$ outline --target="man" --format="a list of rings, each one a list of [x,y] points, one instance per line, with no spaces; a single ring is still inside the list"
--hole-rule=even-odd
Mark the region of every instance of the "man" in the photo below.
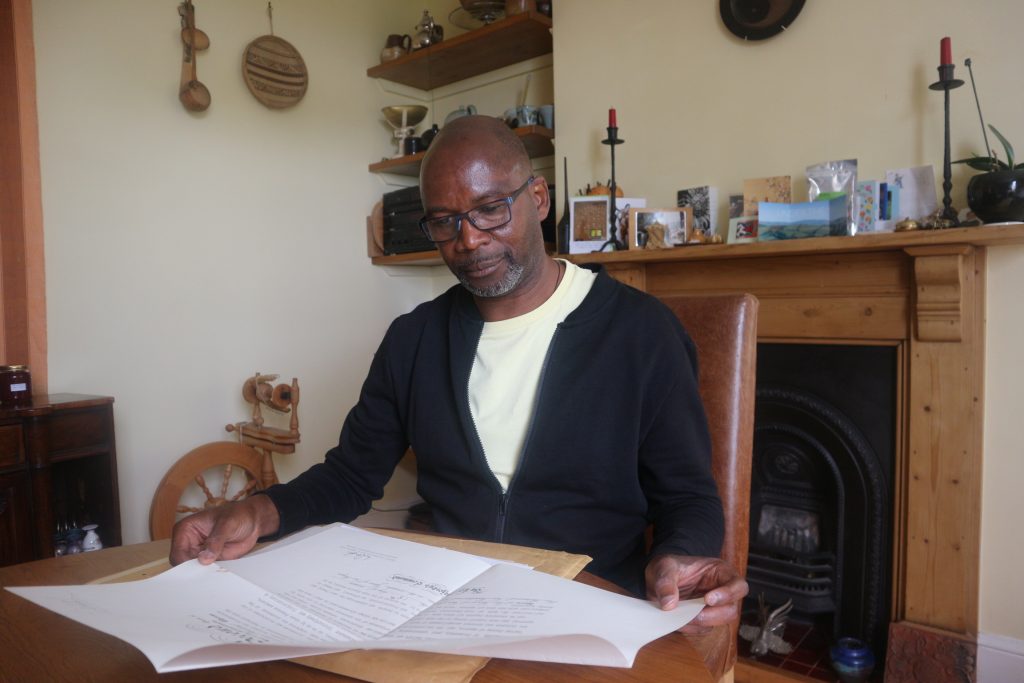
[[[453,535],[584,553],[594,558],[587,569],[672,610],[680,599],[706,593],[706,605],[695,622],[696,629],[733,620],[748,586],[733,569],[718,559],[723,527],[721,506],[711,474],[709,436],[698,394],[693,344],[670,311],[654,298],[619,284],[600,269],[588,270],[547,256],[539,224],[551,207],[546,182],[532,175],[529,159],[519,139],[498,119],[471,115],[449,123],[435,139],[421,166],[421,191],[425,214],[421,225],[461,284],[394,321],[374,358],[359,400],[345,421],[339,443],[320,463],[292,481],[238,503],[200,512],[176,524],[170,557],[174,564],[197,556],[203,563],[243,555],[262,537],[288,533],[308,525],[350,520],[369,509],[409,445],[417,454],[419,492],[431,506],[436,530]],[[645,551],[645,529],[653,524],[652,553]]]

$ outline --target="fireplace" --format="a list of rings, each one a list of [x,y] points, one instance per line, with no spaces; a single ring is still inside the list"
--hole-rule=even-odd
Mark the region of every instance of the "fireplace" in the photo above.
[[[617,279],[657,296],[736,292],[752,293],[759,298],[758,339],[762,343],[891,347],[896,370],[892,484],[892,529],[889,601],[885,672],[886,683],[936,683],[972,681],[978,619],[984,355],[986,250],[1006,244],[1024,244],[1024,223],[1019,225],[821,238],[746,245],[705,245],[694,248],[579,255],[572,260],[603,263]],[[736,664],[737,683],[754,683],[805,680],[743,658]]]
[[[793,667],[802,673],[827,672],[827,647],[843,635],[867,641],[879,661],[884,657],[890,608],[893,482],[894,478],[897,360],[893,346],[777,344],[758,345],[758,378],[752,480],[748,581],[752,590],[745,606],[745,621],[756,621],[759,596],[771,607],[792,600],[789,620],[800,627],[790,644],[805,650],[796,654],[801,663]],[[780,667],[786,658],[771,658]]]

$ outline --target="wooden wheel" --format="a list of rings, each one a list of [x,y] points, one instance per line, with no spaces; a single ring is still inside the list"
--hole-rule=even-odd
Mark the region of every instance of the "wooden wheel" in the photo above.
[[[178,515],[218,506],[226,502],[240,500],[264,487],[261,473],[264,466],[264,456],[252,448],[233,441],[209,443],[192,450],[177,461],[164,476],[153,499],[150,515],[150,533],[153,540],[169,538]]]

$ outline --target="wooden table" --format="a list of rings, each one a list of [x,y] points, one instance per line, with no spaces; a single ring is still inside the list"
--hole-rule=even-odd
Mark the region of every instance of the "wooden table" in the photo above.
[[[179,681],[220,683],[270,681],[338,683],[356,680],[284,661],[158,674],[142,653],[129,644],[46,610],[5,590],[0,590],[0,681],[96,682],[117,681],[173,683]],[[624,669],[493,659],[474,678],[472,683],[498,683],[577,680],[613,682],[666,681],[713,683],[720,679],[729,662],[729,631],[723,626],[704,636],[684,636],[675,632],[641,648],[632,669]],[[169,541],[165,540],[31,562],[0,568],[0,586],[82,584],[168,556]],[[603,587],[611,585],[585,572],[577,580]]]

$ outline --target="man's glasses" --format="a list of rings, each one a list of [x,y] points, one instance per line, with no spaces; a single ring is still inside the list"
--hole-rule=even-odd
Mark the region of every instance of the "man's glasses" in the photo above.
[[[521,193],[535,180],[535,176],[530,176],[523,185],[508,196],[478,206],[466,212],[433,218],[422,218],[419,222],[420,227],[430,242],[443,243],[456,238],[460,232],[463,220],[468,220],[477,230],[490,231],[507,225],[512,219],[512,204]]]

